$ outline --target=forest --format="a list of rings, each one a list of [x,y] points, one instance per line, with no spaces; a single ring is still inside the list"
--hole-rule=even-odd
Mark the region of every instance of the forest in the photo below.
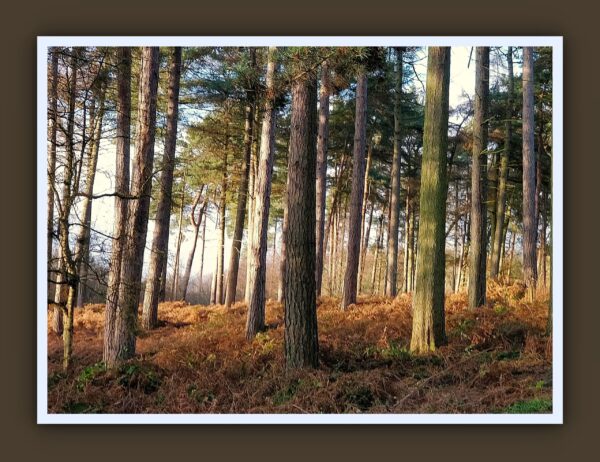
[[[51,47],[47,54],[47,165],[48,413],[457,413],[552,413],[552,47],[264,47]]]

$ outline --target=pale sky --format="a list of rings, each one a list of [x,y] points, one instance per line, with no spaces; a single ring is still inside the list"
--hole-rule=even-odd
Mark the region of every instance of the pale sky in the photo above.
[[[450,102],[451,109],[464,101],[463,93],[474,95],[475,75],[474,55],[468,68],[470,47],[452,47],[451,54]],[[103,140],[98,161],[98,170],[94,185],[94,194],[110,193],[114,192],[115,146],[111,140]],[[99,198],[93,201],[92,220],[92,228],[107,235],[112,235],[113,229],[114,197]],[[218,235],[215,229],[214,214],[210,214],[206,229],[207,233],[206,241],[204,275],[209,276],[215,269],[217,250]],[[193,233],[191,226],[188,224],[181,248],[181,255],[182,267],[191,249]],[[144,261],[144,276],[150,257],[149,246],[151,246],[154,221],[150,219]],[[423,58],[414,67],[425,85],[426,80],[426,54],[425,49],[422,54]],[[192,277],[200,272],[200,241],[197,248],[192,269]],[[169,243],[170,255],[174,254],[177,230],[172,228]],[[225,254],[225,270],[229,259],[231,240],[227,238]],[[499,69],[491,68],[491,75],[492,82],[499,73],[504,74],[506,69]],[[155,153],[156,159],[162,157],[163,147],[157,144]],[[231,220],[234,214],[228,209],[227,220]],[[420,89],[420,82],[415,85]],[[179,136],[182,136],[181,126]],[[240,265],[246,265],[243,260]]]

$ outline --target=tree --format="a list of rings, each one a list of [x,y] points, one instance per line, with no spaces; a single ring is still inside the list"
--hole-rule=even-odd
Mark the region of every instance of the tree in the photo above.
[[[128,263],[122,265],[116,317],[113,336],[105,340],[108,344],[105,348],[106,354],[105,361],[110,368],[121,362],[134,356],[136,344],[137,313],[140,295],[143,257],[146,241],[153,170],[156,117],[159,59],[159,47],[143,47],[142,52],[138,104],[138,117],[136,133],[136,150],[131,188],[131,195],[135,198],[130,200],[122,260]]]
[[[357,282],[361,236],[361,220],[362,202],[364,190],[365,167],[366,133],[367,91],[367,74],[365,66],[359,66],[357,74],[356,105],[355,127],[353,157],[353,167],[350,203],[349,233],[347,263],[344,280],[344,285],[342,303],[342,309],[347,309],[349,305],[356,303],[357,291]]]
[[[58,95],[58,74],[59,54],[58,50],[54,49],[50,51],[51,63],[49,71],[50,89],[48,106],[49,110],[48,117],[49,122],[48,129],[48,135],[50,143],[48,147],[48,180],[47,199],[48,203],[47,220],[47,255],[48,275],[50,280],[53,272],[53,245],[55,232],[54,215],[55,205],[54,200],[55,194],[56,172],[57,138],[58,112],[57,113]],[[54,332],[58,335],[62,335],[63,327],[62,310],[60,306],[55,304],[53,311],[52,327]],[[61,303],[60,296],[62,287],[59,284],[55,289],[58,295],[53,301]],[[60,280],[60,273],[57,278]]]
[[[476,73],[473,132],[473,145],[471,179],[471,241],[469,275],[469,286],[468,305],[471,309],[484,305],[486,300],[486,286],[487,208],[485,203],[487,178],[488,111],[489,101],[489,47],[476,47]]]
[[[444,304],[445,264],[445,220],[447,189],[447,172],[446,159],[448,128],[450,67],[450,47],[429,47],[427,73],[420,202],[420,220],[417,248],[416,280],[413,302],[413,323],[410,350],[417,354],[425,354],[446,342]]]
[[[233,236],[227,277],[226,288],[225,305],[228,307],[235,302],[238,277],[239,264],[246,211],[246,205],[248,194],[253,135],[253,125],[256,95],[256,91],[253,74],[251,75],[246,93],[245,121],[244,136],[244,159],[242,175],[242,179],[239,185],[235,226]],[[250,66],[250,72],[253,72],[256,65],[256,48],[249,48]]]
[[[505,231],[504,224],[506,212],[506,194],[509,165],[509,161],[511,150],[514,87],[512,47],[508,47],[507,56],[508,76],[507,103],[505,129],[504,147],[501,153],[498,179],[496,221],[492,245],[492,251],[490,265],[490,277],[494,279],[498,276],[500,268],[500,258],[504,241],[503,237]]]
[[[536,234],[537,220],[535,207],[536,185],[536,161],[534,149],[534,78],[533,47],[523,47],[523,72],[522,76],[523,84],[523,120],[522,124],[523,140],[523,258],[523,276],[527,289],[527,299],[531,301],[535,295],[537,274],[536,253]]]
[[[285,320],[284,345],[286,368],[291,369],[307,367],[316,367],[318,363],[318,342],[315,281],[315,263],[316,253],[315,236],[316,216],[315,212],[316,200],[315,184],[316,176],[317,88],[316,75],[311,68],[302,69],[303,57],[308,51],[301,48],[297,53],[297,65],[303,70],[294,76],[292,86],[291,116],[288,167],[287,202],[287,215],[288,223],[285,237],[287,258],[285,270]]]
[[[60,296],[58,302],[63,314],[63,369],[68,370],[71,364],[73,332],[74,310],[77,296],[76,294],[78,286],[76,264],[73,251],[70,246],[69,237],[69,219],[74,200],[74,192],[73,185],[78,183],[74,179],[76,175],[75,166],[76,161],[75,144],[75,112],[76,104],[78,71],[81,49],[72,48],[69,67],[70,71],[68,82],[68,109],[66,133],[66,156],[64,164],[62,197],[58,207],[58,233],[61,259],[60,264],[60,279],[58,283],[58,289]]]
[[[197,244],[200,226],[204,218],[205,221],[205,212],[208,202],[206,198],[200,203],[204,190],[204,186],[202,186],[195,199],[190,214],[190,220],[194,230],[194,235],[192,241],[192,248],[188,257],[181,286],[182,290],[181,299],[186,300],[190,276],[196,248]],[[194,217],[198,208],[198,218]]]
[[[130,152],[131,96],[131,70],[132,64],[131,49],[127,47],[120,47],[117,51],[117,109],[116,142],[115,193],[115,205],[112,249],[110,259],[104,328],[103,362],[115,359],[117,345],[113,343],[116,336],[117,309],[118,305],[126,227],[129,212],[127,196],[130,190]]]
[[[250,298],[246,326],[246,337],[249,341],[264,327],[267,237],[268,230],[271,187],[275,141],[275,123],[276,119],[275,94],[276,47],[270,47],[269,51],[266,78],[266,92],[259,156],[255,181],[253,208],[253,222],[254,228],[248,257],[250,276]]]
[[[400,207],[400,176],[401,154],[401,112],[402,74],[402,49],[396,47],[397,59],[396,82],[394,96],[394,142],[392,168],[392,178],[390,204],[390,217],[387,248],[387,260],[388,276],[386,282],[386,295],[390,297],[395,297],[397,293],[398,244],[399,221]]]
[[[160,187],[153,235],[152,250],[149,264],[143,303],[142,316],[142,326],[146,329],[151,329],[156,326],[158,319],[158,310],[159,296],[166,274],[164,270],[168,255],[168,244],[172,198],[179,106],[179,95],[182,60],[182,47],[173,47],[171,54],[171,60],[169,68],[167,115],[165,142],[165,147],[162,164],[162,170],[159,183]]]
[[[54,226],[54,192],[56,177],[57,132],[58,116],[57,110],[58,94],[58,71],[59,55],[58,50],[53,49],[49,51],[51,62],[49,68],[49,89],[48,116],[48,137],[49,141],[48,150],[48,178],[47,199],[48,203],[47,218],[47,262],[50,274],[53,256]]]
[[[321,79],[319,95],[319,103],[317,149],[316,210],[316,220],[317,224],[316,231],[316,293],[317,297],[321,295],[324,259],[325,253],[324,243],[325,221],[326,197],[327,155],[328,144],[330,92],[330,72],[328,62],[324,61],[321,66]]]
[[[93,190],[102,133],[104,117],[107,81],[108,77],[105,71],[101,70],[95,81],[96,88],[93,89],[96,101],[92,104],[91,111],[91,146],[88,152],[87,167],[87,172],[83,193],[83,202],[82,207],[84,218],[76,242],[77,273],[79,276],[79,284],[77,306],[83,306],[88,297],[88,270],[90,263],[89,259],[90,249],[92,202]]]

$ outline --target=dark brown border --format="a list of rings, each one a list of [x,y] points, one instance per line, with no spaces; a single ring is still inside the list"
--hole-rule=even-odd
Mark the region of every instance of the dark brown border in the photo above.
[[[2,64],[2,147],[0,192],[3,222],[0,227],[2,248],[2,331],[1,408],[3,453],[23,459],[102,461],[114,458],[161,460],[212,458],[277,459],[337,458],[371,460],[417,458],[422,459],[501,460],[582,460],[597,441],[598,378],[597,344],[593,329],[599,324],[598,304],[589,289],[597,286],[591,243],[596,241],[598,219],[595,189],[599,158],[598,149],[589,135],[597,132],[599,99],[596,84],[600,71],[593,43],[598,43],[597,13],[584,0],[506,1],[490,2],[467,0],[416,2],[333,2],[306,0],[298,2],[259,2],[237,1],[205,3],[190,1],[147,1],[106,0],[102,3],[56,0],[37,4],[27,1],[16,2],[2,12],[3,55]],[[564,136],[565,140],[564,207],[565,425],[561,426],[195,426],[128,426],[36,426],[35,421],[35,267],[35,211],[36,35],[426,35],[564,35]]]

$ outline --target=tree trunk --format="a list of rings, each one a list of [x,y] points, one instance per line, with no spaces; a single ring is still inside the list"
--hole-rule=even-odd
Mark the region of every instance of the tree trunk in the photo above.
[[[364,235],[363,239],[361,257],[360,263],[359,278],[358,285],[359,291],[363,290],[363,283],[365,266],[366,262],[365,262],[368,250],[369,241],[374,212],[374,204],[375,203],[371,202],[371,208],[368,221]]]
[[[511,149],[512,127],[512,122],[514,90],[513,65],[512,56],[512,47],[508,47],[508,53],[507,57],[508,71],[507,110],[506,116],[504,148],[501,154],[499,172],[497,197],[496,224],[493,236],[492,250],[492,254],[490,266],[490,278],[497,278],[500,270],[500,256],[504,242],[503,238],[505,230],[503,228],[506,211],[506,191],[509,166],[509,161]]]
[[[383,234],[383,227],[385,212],[385,207],[378,219],[379,221],[377,236],[376,241],[376,246],[373,265],[372,269],[371,286],[371,294],[375,293],[377,278],[377,273],[379,258],[380,250],[382,246]]]
[[[318,367],[318,343],[315,280],[315,266],[316,250],[315,239],[316,215],[315,211],[316,201],[315,181],[316,177],[317,86],[316,77],[312,72],[305,72],[302,77],[296,77],[292,84],[292,100],[291,127],[289,147],[287,202],[289,224],[286,233],[286,251],[289,256],[285,268],[285,326],[284,339],[286,368],[291,369],[306,367]]]
[[[423,144],[420,204],[420,218],[416,270],[416,280],[413,304],[413,325],[410,351],[417,354],[425,354],[446,342],[444,304],[445,260],[445,220],[447,187],[446,154],[447,150],[450,66],[450,47],[428,47],[428,59]]]
[[[412,289],[412,269],[411,262],[413,245],[412,238],[412,225],[413,227],[412,218],[413,212],[411,180],[411,165],[410,152],[407,158],[406,181],[407,186],[406,189],[405,224],[405,234],[404,257],[404,282],[403,287],[404,293],[409,293]]]
[[[244,298],[247,305],[250,303],[250,276],[252,272],[250,268],[250,246],[253,241],[254,223],[254,212],[255,182],[257,171],[259,148],[258,142],[259,140],[259,113],[258,106],[255,106],[253,128],[254,135],[252,146],[249,178],[248,191],[248,228],[246,248],[246,276]]]
[[[486,301],[486,255],[487,217],[486,194],[487,174],[486,176],[487,156],[488,127],[489,85],[489,47],[476,47],[476,75],[473,132],[473,145],[471,179],[471,234],[469,276],[468,305],[471,309],[485,305]]]
[[[522,128],[523,134],[523,275],[527,290],[527,300],[532,301],[535,295],[537,274],[536,273],[536,228],[535,203],[536,185],[536,162],[534,148],[534,98],[533,47],[523,47],[523,124]]]
[[[317,224],[316,231],[316,294],[318,298],[321,294],[324,258],[326,250],[324,245],[326,199],[327,154],[328,142],[329,118],[329,103],[330,81],[328,62],[324,61],[321,68],[321,81],[319,99],[319,114],[317,146],[316,199],[316,220]]]
[[[131,48],[122,47],[117,50],[117,111],[116,146],[115,201],[112,250],[110,258],[104,328],[103,362],[108,362],[110,357],[114,360],[116,352],[114,342],[121,277],[122,259],[125,242],[126,225],[128,217],[128,200],[124,198],[130,192],[130,169],[131,93]]]
[[[153,170],[159,60],[159,47],[143,47],[142,54],[138,103],[138,117],[136,135],[136,150],[131,188],[133,198],[129,204],[129,211],[123,251],[123,261],[128,263],[122,265],[116,322],[113,337],[109,340],[110,344],[105,359],[108,366],[113,367],[122,361],[135,356],[137,319],[140,294],[143,259],[146,241]]]
[[[238,278],[240,256],[242,243],[248,193],[253,131],[255,99],[256,93],[255,88],[249,88],[246,92],[246,113],[244,137],[244,162],[242,174],[242,179],[239,186],[235,225],[232,242],[229,266],[227,276],[225,302],[226,307],[230,307],[235,302]],[[256,48],[249,48],[251,70],[256,67]]]
[[[183,175],[180,210],[179,211],[179,216],[176,248],[173,272],[173,277],[171,285],[171,300],[178,300],[179,286],[180,260],[181,252],[181,246],[183,239],[183,230],[185,203],[186,199],[185,195],[186,181],[186,172],[184,169]]]
[[[205,299],[204,298],[204,293],[203,286],[204,288],[203,280],[204,260],[205,252],[206,230],[206,221],[207,223],[206,214],[205,210],[204,223],[203,221],[202,242],[200,260],[199,283],[201,300]]]
[[[357,287],[357,293],[360,293],[362,285],[362,272],[364,265],[363,261],[366,256],[366,246],[368,246],[368,238],[366,235],[366,214],[370,189],[370,180],[369,176],[372,160],[372,144],[371,142],[367,148],[367,158],[365,172],[365,183],[362,202],[361,213],[361,236],[359,258],[358,280]]]
[[[51,63],[49,71],[49,84],[48,121],[48,137],[49,141],[48,152],[48,166],[47,175],[48,179],[47,196],[48,205],[47,214],[47,251],[48,279],[55,279],[52,277],[54,266],[53,258],[54,226],[54,205],[56,174],[57,129],[58,119],[57,109],[58,93],[58,50],[53,48],[49,52],[51,56]],[[54,313],[60,312],[60,308]]]
[[[224,304],[224,252],[225,248],[226,214],[227,187],[228,179],[228,154],[227,150],[228,142],[228,134],[226,134],[225,147],[226,145],[223,162],[223,173],[221,185],[219,207],[219,235],[217,261],[216,286],[215,291],[215,304]]]
[[[168,246],[175,160],[179,105],[179,94],[181,71],[182,47],[173,47],[169,71],[167,118],[166,124],[165,145],[156,216],[153,234],[152,250],[149,264],[143,303],[142,316],[142,325],[146,330],[156,327],[158,319],[158,306],[161,289],[165,283],[166,275],[166,265],[168,258]]]
[[[264,329],[265,311],[267,235],[268,231],[271,187],[275,142],[275,124],[276,120],[275,93],[276,47],[269,47],[269,51],[266,78],[266,95],[262,127],[257,173],[255,180],[253,221],[254,229],[252,233],[253,237],[248,258],[250,262],[250,302],[248,308],[246,327],[246,340],[252,340],[258,332]]]
[[[393,297],[397,296],[398,248],[399,216],[400,214],[400,177],[401,155],[401,100],[403,71],[402,66],[402,59],[403,53],[401,48],[396,48],[397,56],[396,69],[396,80],[394,98],[394,146],[391,177],[390,221],[389,224],[387,248],[387,277],[385,294],[389,297]]]
[[[202,186],[193,205],[190,215],[190,220],[194,228],[194,235],[192,243],[192,248],[188,257],[185,268],[181,288],[182,286],[182,294],[181,298],[184,302],[186,299],[190,276],[198,238],[200,226],[203,220],[207,202],[205,199],[199,209],[198,219],[195,218],[195,213],[202,195],[205,186]]]
[[[72,352],[72,338],[73,330],[72,326],[73,310],[76,299],[72,295],[78,284],[75,260],[70,247],[69,236],[69,219],[74,200],[73,191],[77,191],[77,186],[73,187],[75,175],[75,154],[74,143],[76,98],[77,94],[76,90],[79,59],[79,54],[77,50],[72,50],[72,55],[70,61],[70,78],[68,84],[68,109],[66,139],[66,157],[64,163],[62,199],[59,205],[58,224],[58,233],[61,259],[60,263],[61,277],[57,291],[59,295],[59,306],[62,311],[63,331],[63,370],[69,370]],[[63,299],[64,294],[68,295]]]
[[[347,260],[344,281],[343,296],[341,306],[344,310],[356,302],[357,294],[357,282],[361,235],[361,214],[364,189],[365,167],[366,131],[367,101],[367,75],[365,67],[360,67],[357,76],[356,107],[352,182],[350,204],[349,232]]]
[[[99,92],[98,111],[94,113],[92,127],[93,136],[87,164],[87,172],[83,195],[82,209],[84,210],[84,219],[77,240],[77,249],[76,253],[77,263],[77,271],[79,278],[79,287],[77,293],[77,301],[76,306],[82,306],[88,299],[88,274],[91,232],[92,196],[101,139],[105,107],[106,84],[102,83]]]
[[[284,203],[284,207],[282,227],[280,253],[279,275],[278,292],[277,299],[279,303],[285,303],[285,277],[287,257],[287,249],[286,242],[287,238],[288,222],[287,197],[284,197],[283,201]]]

